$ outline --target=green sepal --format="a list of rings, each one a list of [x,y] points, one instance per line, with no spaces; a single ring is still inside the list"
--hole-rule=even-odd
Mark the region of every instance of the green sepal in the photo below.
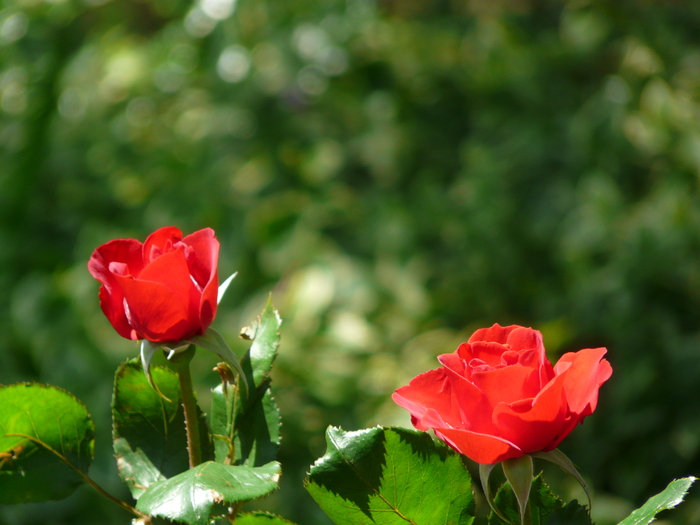
[[[158,350],[162,348],[162,344],[156,343],[143,339],[140,346],[140,356],[143,369],[149,385],[161,398],[168,402],[173,402],[165,396],[159,389],[156,383],[153,381],[150,368],[153,356]]]
[[[586,507],[578,504],[576,500],[566,504],[551,492],[548,486],[542,479],[542,475],[538,474],[533,480],[530,492],[527,519],[534,525],[592,525]],[[503,523],[516,523],[520,520],[519,505],[511,484],[507,480],[499,488],[494,499],[496,507],[500,509],[505,517],[497,516],[493,511],[488,518],[488,525],[503,525]]]
[[[182,342],[193,344],[214,353],[221,357],[227,363],[235,368],[244,383],[247,382],[238,357],[230,348],[222,336],[217,331],[212,328],[208,328],[203,335],[195,336]]]
[[[652,497],[640,508],[632,512],[632,514],[618,524],[620,525],[645,525],[651,522],[658,513],[664,510],[670,509],[682,502],[690,487],[697,478],[691,476],[673,481],[660,493]]]
[[[491,489],[489,479],[492,471],[498,463],[492,464],[479,464],[479,472],[481,485],[486,499],[490,507],[495,514],[505,522],[512,525],[510,521],[504,516],[496,504]]]
[[[518,503],[521,525],[524,525],[530,522],[528,511],[528,504],[533,477],[533,460],[529,455],[525,455],[519,458],[507,459],[501,463],[505,476],[512,488],[516,497]]]
[[[234,466],[208,461],[171,478],[151,485],[138,501],[136,507],[141,512],[190,525],[207,525],[212,517],[228,514],[228,507],[257,499],[269,494],[278,488],[278,482],[280,474],[280,465],[275,461],[261,467]]]
[[[94,441],[94,424],[84,405],[70,393],[57,387],[33,383],[0,386],[0,504],[57,500],[67,497],[79,486],[87,480],[86,474],[93,457]]]
[[[556,449],[546,452],[538,452],[529,454],[534,458],[543,459],[553,463],[560,467],[561,469],[570,474],[577,480],[584,490],[587,496],[589,509],[591,508],[592,504],[591,494],[585,481],[572,462],[563,452],[558,449]]]
[[[217,300],[217,304],[219,304],[233,279],[236,277],[238,272],[235,272],[224,281],[218,288]]]

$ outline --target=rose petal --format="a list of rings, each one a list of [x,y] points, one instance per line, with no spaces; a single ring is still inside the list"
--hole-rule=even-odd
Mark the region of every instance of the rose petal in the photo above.
[[[539,375],[538,370],[529,368],[518,364],[482,372],[474,372],[471,376],[470,380],[488,399],[492,408],[501,403],[510,403],[527,398],[534,398],[539,391]]]
[[[479,388],[462,376],[446,368],[452,389],[452,403],[458,407],[462,424],[459,428],[485,434],[493,434],[495,430],[491,416],[493,406],[487,396]]]
[[[504,344],[507,342],[508,335],[514,330],[519,327],[516,325],[512,325],[503,327],[496,323],[492,327],[479,329],[469,338],[468,342],[470,343],[478,341],[493,342]]]
[[[602,358],[607,351],[604,347],[594,349],[586,349],[573,353],[564,354],[557,363],[554,368],[555,373],[565,377],[564,384],[564,391],[569,408],[573,413],[581,415],[589,415],[596,409],[599,388],[612,375],[612,369],[608,361]]]
[[[537,350],[540,355],[544,356],[544,347],[541,333],[538,331],[531,328],[521,327],[515,327],[509,334],[506,342],[514,350],[521,352],[524,350],[533,349]]]
[[[444,354],[438,356],[438,360],[442,366],[453,371],[455,373],[461,376],[464,376],[466,372],[465,369],[465,363],[463,359],[456,353]]]
[[[158,229],[147,238],[143,246],[143,259],[146,263],[150,263],[155,259],[168,251],[172,250],[173,245],[182,239],[182,232],[176,227],[169,226]]]
[[[183,238],[181,242],[193,248],[187,254],[187,260],[191,274],[203,290],[208,285],[216,274],[217,270],[219,250],[219,242],[216,240],[214,231],[210,228],[205,228],[189,235]]]
[[[500,343],[490,342],[476,341],[471,343],[470,344],[470,353],[473,359],[479,359],[491,366],[496,366],[501,364],[501,355],[508,350],[508,347],[504,346]]]
[[[523,452],[514,444],[504,439],[495,436],[487,435],[465,430],[442,428],[435,428],[435,434],[444,440],[454,449],[480,464],[491,464],[522,456]]]
[[[408,410],[412,417],[414,426],[420,430],[425,430],[438,426],[447,426],[462,427],[462,421],[459,406],[453,402],[452,385],[447,372],[443,369],[436,369],[421,374],[412,379],[409,384],[396,390],[392,396],[393,400],[400,406]]]
[[[198,318],[200,293],[191,279],[187,262],[185,256],[185,248],[181,245],[178,249],[164,254],[147,265],[138,277],[137,281],[149,281],[162,284],[175,295],[175,300],[183,305],[187,305],[190,315]]]
[[[216,314],[218,301],[218,274],[217,269],[220,244],[216,238],[213,230],[206,228],[184,238],[182,242],[192,246],[191,254],[187,259],[191,274],[203,289],[200,302],[198,306],[202,334],[213,320]]]
[[[129,339],[136,339],[126,317],[123,305],[124,295],[122,290],[109,268],[111,263],[116,263],[126,265],[129,272],[138,274],[143,267],[141,242],[131,239],[117,239],[104,244],[94,251],[88,263],[88,268],[91,275],[101,283],[99,294],[101,308],[107,318],[118,333],[122,336]]]
[[[563,380],[556,379],[533,399],[523,399],[518,402],[510,404],[502,403],[495,407],[493,413],[493,419],[498,429],[498,435],[513,442],[526,453],[540,451],[560,436],[567,422],[568,411],[564,394]]]
[[[136,280],[131,277],[116,276],[129,308],[129,321],[134,330],[139,334],[139,338],[145,338],[154,342],[175,342],[195,334],[198,323],[192,325],[188,317],[188,303],[182,303],[176,295],[163,284],[149,281]]]

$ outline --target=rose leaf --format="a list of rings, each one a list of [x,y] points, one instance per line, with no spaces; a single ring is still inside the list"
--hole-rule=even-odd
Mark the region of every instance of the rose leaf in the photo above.
[[[120,477],[129,488],[134,498],[138,499],[150,485],[185,471],[189,466],[184,417],[177,375],[166,367],[151,367],[152,378],[165,397],[160,396],[150,385],[138,360],[131,360],[122,364],[116,371],[112,405],[113,425],[113,444]],[[199,409],[203,458],[212,456],[206,424]]]
[[[279,516],[265,512],[254,512],[252,513],[245,513],[238,515],[235,521],[236,525],[294,525],[293,523]]]
[[[441,525],[448,523],[467,525],[474,521],[474,500],[470,476],[462,461],[461,456],[442,443],[434,440],[427,433],[399,428],[383,428],[379,427],[352,432],[346,432],[339,428],[331,427],[327,430],[327,452],[311,468],[305,487],[326,514],[338,525],[387,525],[400,524]]]
[[[632,512],[632,514],[622,521],[619,525],[645,525],[651,522],[657,514],[663,510],[671,509],[681,502],[692,484],[697,478],[691,476],[673,481],[660,493],[652,497],[640,508]]]
[[[169,479],[155,483],[149,487],[137,502],[137,509],[148,514],[191,525],[207,525],[212,516],[225,514],[228,507],[262,497],[277,489],[281,466],[276,461],[257,468],[226,465],[208,461]]]
[[[67,497],[84,482],[84,477],[92,460],[94,444],[94,425],[84,405],[71,394],[56,387],[32,383],[0,386],[0,504],[57,500]]]
[[[234,386],[226,381],[212,390],[212,413],[211,422],[216,461],[224,463],[258,466],[268,463],[276,458],[280,440],[280,418],[279,411],[270,391],[270,381],[269,374],[276,356],[280,337],[279,332],[280,318],[269,301],[259,318],[243,331],[248,339],[252,339],[251,347],[241,360],[241,366],[247,379],[245,383],[240,382]],[[247,386],[251,386],[251,392],[247,391]]]

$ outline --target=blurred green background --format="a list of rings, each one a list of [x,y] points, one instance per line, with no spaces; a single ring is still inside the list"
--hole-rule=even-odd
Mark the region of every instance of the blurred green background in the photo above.
[[[200,0],[4,0],[0,20],[0,382],[41,381],[68,389],[84,401],[99,426],[93,478],[126,499],[111,453],[109,404],[113,371],[138,348],[118,336],[99,310],[96,283],[85,266],[93,248],[113,238],[144,238],[160,226],[177,225],[186,233],[210,226],[221,241],[220,276],[239,271],[213,325],[243,352],[237,333],[259,313],[270,290],[284,320],[282,345],[273,386],[283,415],[282,490],[258,505],[304,525],[329,524],[301,486],[306,468],[325,451],[324,430],[330,423],[351,430],[377,424],[411,426],[407,415],[390,401],[390,394],[416,374],[437,366],[436,355],[452,351],[478,327],[514,323],[541,329],[552,361],[566,351],[606,345],[615,374],[603,390],[598,410],[561,445],[595,488],[594,514],[600,525],[615,523],[674,478],[700,472],[700,3],[677,0]],[[0,508],[1,525],[125,524],[131,517],[85,487],[63,502]],[[668,524],[700,523],[700,492],[697,487],[679,510],[661,516]],[[217,382],[213,357],[197,358],[200,399],[207,406],[207,389]],[[551,482],[563,496],[576,495],[575,482],[552,471]]]

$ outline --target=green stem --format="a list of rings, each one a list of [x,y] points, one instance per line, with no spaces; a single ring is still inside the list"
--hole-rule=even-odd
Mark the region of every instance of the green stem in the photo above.
[[[176,354],[171,360],[179,379],[181,395],[185,418],[186,433],[187,437],[189,458],[189,467],[193,468],[202,463],[201,443],[196,401],[192,385],[192,380],[190,372],[189,364],[195,353],[195,348],[192,344],[186,351]]]

